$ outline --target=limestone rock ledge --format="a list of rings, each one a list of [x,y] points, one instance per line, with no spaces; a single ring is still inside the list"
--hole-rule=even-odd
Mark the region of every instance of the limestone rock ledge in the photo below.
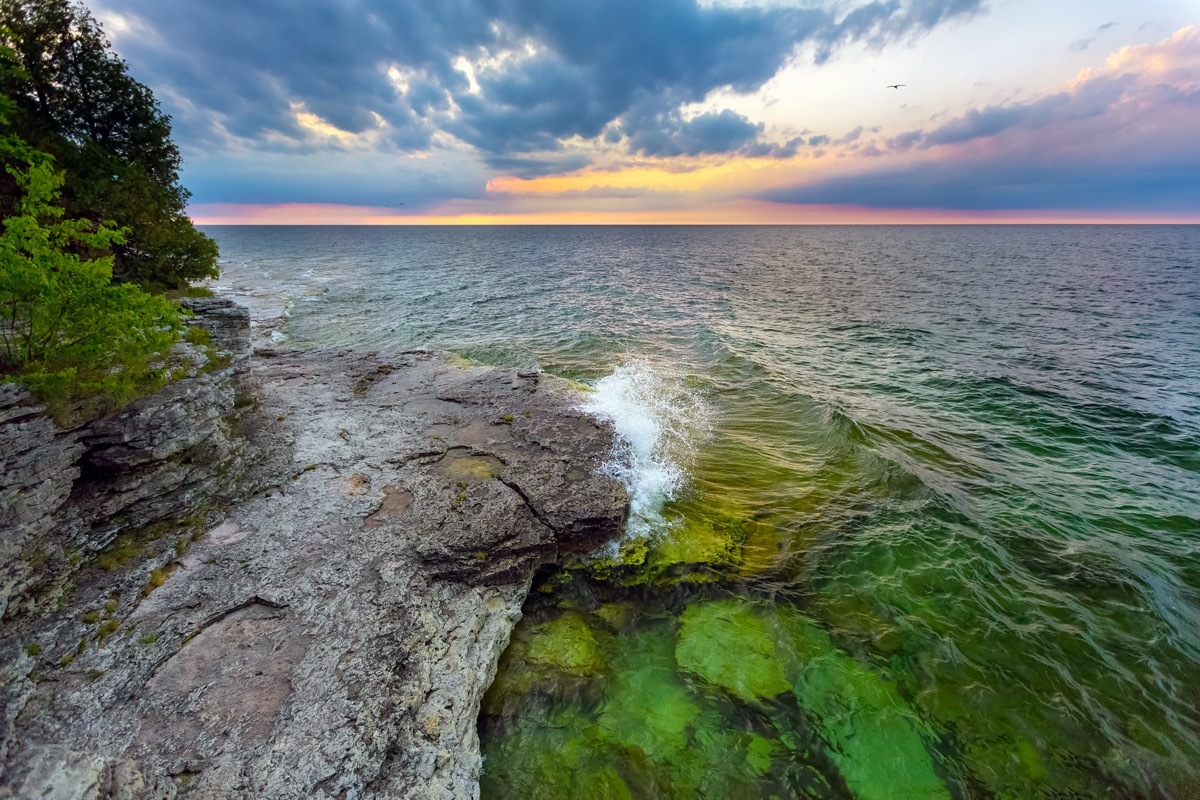
[[[612,450],[612,432],[574,409],[576,398],[559,382],[538,374],[455,366],[425,352],[375,357],[347,352],[262,353],[251,359],[248,394],[257,405],[245,423],[260,482],[274,486],[234,505],[219,524],[191,534],[173,530],[178,554],[146,579],[92,571],[80,581],[75,602],[4,639],[0,661],[10,663],[0,695],[0,725],[10,720],[8,741],[0,742],[0,796],[72,798],[468,798],[477,796],[480,759],[475,718],[537,568],[565,554],[587,551],[620,534],[629,508],[625,490],[599,469]],[[115,448],[108,459],[119,467],[123,453]]]

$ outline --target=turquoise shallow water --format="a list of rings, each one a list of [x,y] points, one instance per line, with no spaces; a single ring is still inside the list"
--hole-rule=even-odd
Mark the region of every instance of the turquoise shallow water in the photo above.
[[[597,387],[584,402],[616,422],[625,443],[610,467],[632,487],[636,513],[624,545],[592,562],[542,576],[483,711],[484,797],[1198,797],[1200,784],[1200,227],[1039,227],[577,228],[213,228],[234,285],[268,274],[290,307],[285,333],[292,345],[449,349],[484,363],[541,367]]]

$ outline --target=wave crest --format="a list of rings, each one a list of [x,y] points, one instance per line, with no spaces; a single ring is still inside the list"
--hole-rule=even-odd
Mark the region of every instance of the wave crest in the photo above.
[[[686,376],[674,374],[669,368],[643,359],[632,359],[616,367],[613,372],[597,381],[582,410],[611,423],[617,435],[617,442],[612,456],[604,466],[604,471],[624,484],[631,497],[631,514],[626,530],[626,538],[646,537],[665,530],[667,523],[663,516],[664,504],[675,498],[686,485],[688,472],[698,446],[709,434],[711,413],[701,391],[688,383]]]

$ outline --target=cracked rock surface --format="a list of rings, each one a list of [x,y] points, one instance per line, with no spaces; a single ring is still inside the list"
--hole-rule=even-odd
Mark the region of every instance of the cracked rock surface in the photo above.
[[[153,576],[136,597],[123,592],[108,633],[100,636],[76,603],[30,631],[4,711],[13,722],[0,795],[27,798],[468,798],[477,796],[480,759],[475,718],[537,568],[567,554],[589,551],[620,534],[629,507],[625,490],[599,471],[612,449],[612,432],[575,409],[577,397],[558,380],[501,369],[459,368],[425,352],[378,357],[344,352],[264,353],[254,358],[249,380],[260,407],[246,425],[261,463],[251,469],[275,476],[272,488],[242,502]]]

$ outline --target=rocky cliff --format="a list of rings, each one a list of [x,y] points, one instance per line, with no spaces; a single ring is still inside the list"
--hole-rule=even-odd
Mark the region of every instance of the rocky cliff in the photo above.
[[[589,550],[620,533],[629,504],[622,487],[599,472],[612,447],[611,432],[575,410],[572,391],[544,375],[455,366],[425,352],[386,357],[345,352],[266,353],[196,374],[162,394],[77,432],[57,429],[11,388],[0,401],[0,440],[38,443],[3,449],[4,565],[9,609],[0,654],[5,671],[0,726],[1,796],[83,798],[475,797],[480,763],[475,727],[479,706],[537,568],[564,554]],[[216,345],[244,353],[237,314],[226,307],[197,312]]]
[[[190,323],[207,332],[208,344],[202,347],[181,342],[172,355],[173,367],[187,373],[183,378],[117,412],[64,427],[55,423],[36,400],[16,384],[0,384],[0,558],[0,618],[10,621],[30,613],[37,614],[65,601],[79,568],[95,559],[123,533],[139,530],[169,518],[210,506],[231,489],[242,441],[237,434],[236,385],[249,352],[249,319],[244,309],[216,297],[188,301],[195,313]]]

